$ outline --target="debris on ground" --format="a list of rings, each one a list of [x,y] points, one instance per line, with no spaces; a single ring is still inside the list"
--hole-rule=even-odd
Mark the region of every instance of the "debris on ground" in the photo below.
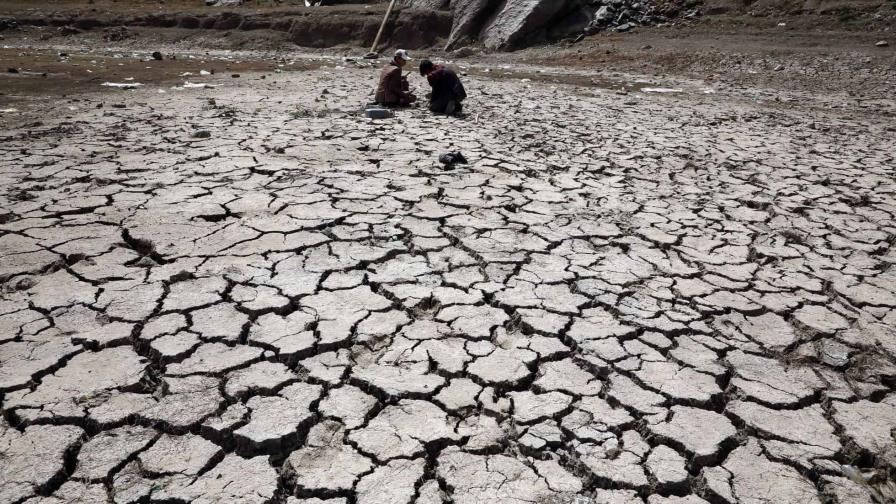
[[[121,26],[105,30],[103,37],[103,40],[111,42],[119,42],[127,40],[133,38],[135,35],[131,32],[124,26]]]
[[[394,111],[390,109],[381,107],[367,107],[365,110],[365,116],[371,119],[381,119],[390,118],[394,116]]]
[[[138,88],[143,86],[143,83],[129,82],[120,83],[110,82],[105,82],[100,85],[106,87],[124,89],[133,89]]]
[[[78,29],[71,26],[62,26],[57,29],[57,33],[62,36],[66,36],[75,35],[81,33],[81,30]]]
[[[464,155],[459,151],[454,151],[442,154],[439,158],[439,162],[443,164],[447,168],[453,168],[457,164],[467,164],[468,162]]]
[[[0,31],[7,30],[13,30],[19,28],[18,20],[7,18],[0,18]]]

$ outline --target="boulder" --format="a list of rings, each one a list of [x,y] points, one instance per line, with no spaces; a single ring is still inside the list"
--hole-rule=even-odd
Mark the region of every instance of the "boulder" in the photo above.
[[[547,33],[548,38],[556,40],[578,35],[584,32],[591,26],[595,19],[598,8],[591,6],[583,6],[573,10],[548,28]],[[606,9],[605,5],[599,9]]]
[[[422,9],[443,10],[449,8],[449,0],[401,0],[400,5],[415,9]]]
[[[498,0],[457,0],[452,2],[453,20],[452,29],[447,43],[445,49],[450,50],[463,46],[472,41],[478,34],[483,22],[483,17],[492,11],[493,7],[497,4]]]
[[[577,3],[573,0],[503,0],[493,16],[487,21],[480,34],[480,40],[488,49],[508,49],[512,48],[565,14]]]

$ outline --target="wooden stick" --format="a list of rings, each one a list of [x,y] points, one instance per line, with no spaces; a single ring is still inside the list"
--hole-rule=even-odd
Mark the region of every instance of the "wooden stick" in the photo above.
[[[392,11],[395,4],[396,0],[391,0],[384,17],[375,39],[371,48],[370,53],[376,53],[376,48],[379,43],[381,36],[383,32],[388,19]]]

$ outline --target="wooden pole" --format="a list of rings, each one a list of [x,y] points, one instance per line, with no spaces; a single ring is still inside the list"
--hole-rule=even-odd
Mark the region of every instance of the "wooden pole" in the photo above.
[[[391,0],[386,12],[383,20],[377,34],[370,51],[371,55],[376,53],[376,48],[378,45],[388,19],[392,11],[395,4],[396,0]]]

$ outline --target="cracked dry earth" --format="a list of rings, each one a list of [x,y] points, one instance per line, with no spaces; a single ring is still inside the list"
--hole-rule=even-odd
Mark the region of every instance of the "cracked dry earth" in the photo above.
[[[109,502],[374,503],[853,504],[890,502],[896,455],[896,308],[894,154],[886,118],[764,106],[711,96],[619,96],[576,87],[469,78],[471,114],[465,120],[436,118],[416,109],[376,123],[357,114],[376,72],[325,68],[263,80],[253,74],[214,90],[122,91],[91,95],[80,113],[6,131],[0,143],[3,218],[0,227],[0,392],[0,501],[15,503]],[[450,149],[461,149],[471,162],[446,171],[436,158]]]

